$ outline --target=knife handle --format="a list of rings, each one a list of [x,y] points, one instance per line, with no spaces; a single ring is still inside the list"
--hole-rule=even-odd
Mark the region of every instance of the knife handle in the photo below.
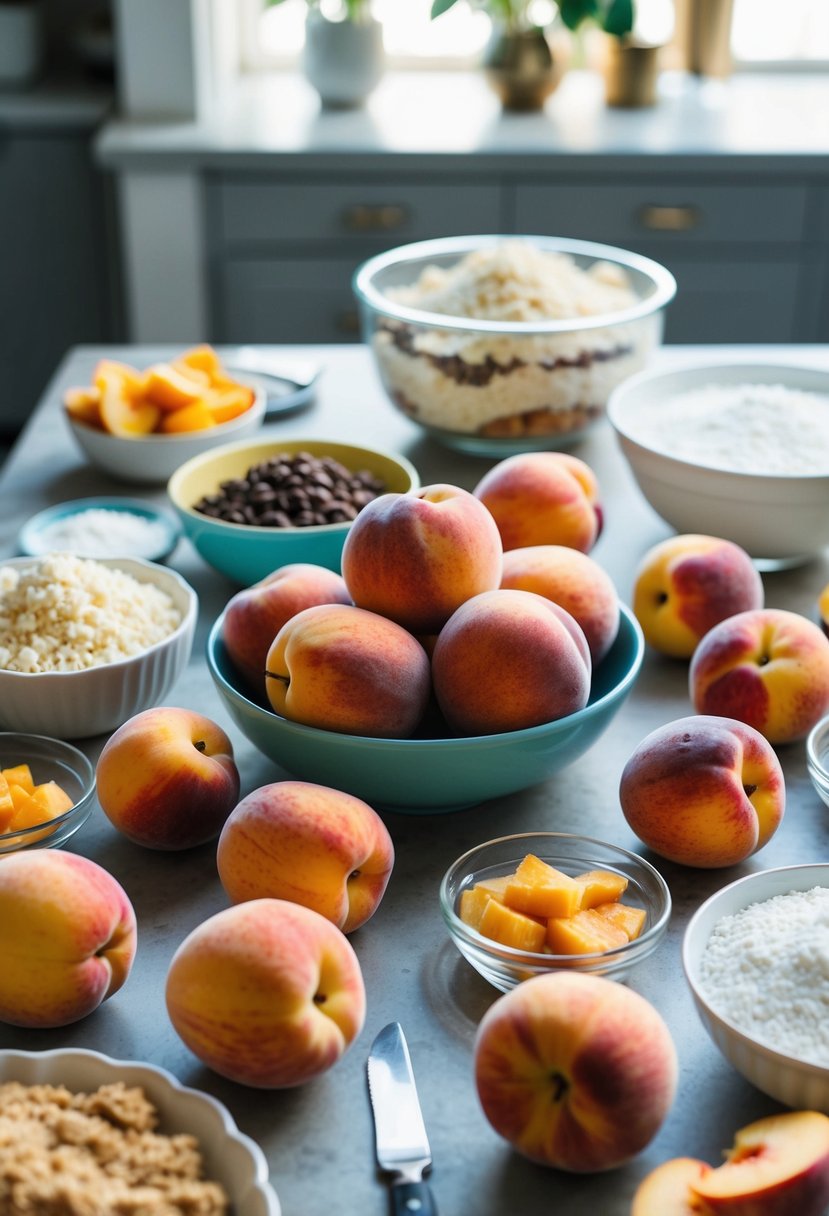
[[[402,1182],[391,1185],[391,1206],[392,1216],[437,1216],[437,1209],[431,1189],[425,1181],[418,1182]]]

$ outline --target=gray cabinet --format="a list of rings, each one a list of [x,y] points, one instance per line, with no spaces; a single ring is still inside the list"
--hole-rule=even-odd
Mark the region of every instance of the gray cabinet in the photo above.
[[[206,179],[213,338],[225,342],[322,342],[358,340],[359,334],[350,283],[354,269],[364,258],[387,247],[435,236],[497,231],[587,239],[635,250],[665,264],[677,277],[678,295],[666,314],[666,341],[673,343],[762,343],[822,341],[829,335],[829,222],[829,192],[805,177],[737,176],[721,159],[707,172],[628,173],[618,162],[603,168],[598,157],[582,170],[558,171],[554,161],[476,174],[474,164],[463,178],[433,169],[418,176],[360,171],[344,176],[220,172]]]
[[[443,173],[428,182],[416,177],[362,175],[346,180],[329,178],[224,174],[209,177],[206,184],[209,243],[210,314],[213,338],[219,342],[345,342],[359,339],[358,319],[351,288],[352,273],[365,258],[395,245],[446,235],[498,231],[502,226],[502,191],[496,179],[460,180]]]
[[[3,256],[0,288],[0,434],[12,434],[23,424],[65,351],[74,344],[107,342],[119,337],[112,301],[114,297],[109,217],[102,173],[93,166],[90,145],[95,124],[105,112],[105,105],[90,106],[91,120],[78,125],[62,125],[51,118],[45,123],[38,122],[36,95],[25,121],[13,122],[0,111],[0,238]]]

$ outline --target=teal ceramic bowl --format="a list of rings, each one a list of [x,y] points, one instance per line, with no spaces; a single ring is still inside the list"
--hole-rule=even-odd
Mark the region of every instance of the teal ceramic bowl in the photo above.
[[[387,492],[403,493],[420,487],[419,475],[413,465],[403,457],[364,447],[326,440],[301,438],[242,441],[206,452],[188,461],[177,470],[168,483],[168,496],[179,517],[185,534],[205,561],[239,586],[250,586],[284,565],[299,562],[311,563],[339,572],[341,553],[350,522],[304,527],[281,528],[241,525],[211,518],[194,510],[193,506],[204,496],[215,493],[223,481],[242,477],[253,466],[277,454],[306,451],[315,456],[331,456],[353,471],[367,470],[383,481]]]
[[[221,639],[223,617],[216,621],[208,638],[207,661],[211,676],[235,724],[254,746],[293,776],[350,792],[377,808],[413,814],[433,814],[457,810],[540,783],[581,756],[598,740],[631,690],[641,666],[645,646],[640,628],[630,609],[622,605],[619,633],[608,655],[595,670],[589,704],[582,710],[553,722],[514,732],[472,737],[392,739],[358,737],[309,727],[284,719],[248,698]]]

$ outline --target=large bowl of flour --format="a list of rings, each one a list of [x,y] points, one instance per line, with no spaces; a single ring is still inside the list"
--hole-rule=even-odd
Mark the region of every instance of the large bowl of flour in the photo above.
[[[807,366],[743,361],[696,365],[674,370],[641,373],[619,386],[609,398],[608,416],[641,492],[656,512],[679,533],[701,533],[722,537],[741,545],[761,568],[772,569],[803,564],[829,545],[829,371]]]

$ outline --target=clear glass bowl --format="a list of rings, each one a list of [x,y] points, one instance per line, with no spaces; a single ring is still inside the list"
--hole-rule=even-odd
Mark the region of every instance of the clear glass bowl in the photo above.
[[[510,835],[481,844],[456,860],[443,877],[440,888],[440,907],[451,937],[458,950],[480,974],[503,993],[530,977],[562,970],[572,970],[619,979],[625,977],[632,967],[653,953],[667,929],[671,910],[671,897],[666,883],[657,870],[641,857],[622,848],[597,839],[570,834],[547,832]],[[530,852],[570,876],[598,868],[623,875],[629,882],[621,901],[646,911],[646,921],[640,937],[622,946],[601,953],[565,955],[521,951],[486,938],[459,919],[458,909],[462,892],[480,880],[511,873]]]
[[[95,804],[95,768],[83,752],[60,740],[44,736],[14,732],[0,732],[0,768],[8,768],[25,763],[29,764],[35,784],[55,780],[75,802],[71,809],[43,824],[0,834],[0,855],[28,848],[56,847],[62,844],[84,824]]]
[[[807,737],[806,746],[807,767],[813,786],[824,804],[829,805],[829,714],[816,724]]]
[[[432,436],[455,450],[491,457],[571,446],[603,415],[608,397],[617,385],[644,366],[651,351],[661,342],[664,309],[676,293],[676,282],[668,270],[652,260],[615,247],[548,236],[475,235],[432,240],[395,248],[368,260],[356,272],[352,286],[360,309],[363,336],[391,402]],[[507,241],[520,241],[547,254],[566,254],[580,271],[605,262],[621,274],[635,296],[635,302],[616,311],[557,320],[526,322],[476,319],[418,310],[396,299],[399,289],[413,286],[427,268],[447,269],[472,252],[495,247]]]

